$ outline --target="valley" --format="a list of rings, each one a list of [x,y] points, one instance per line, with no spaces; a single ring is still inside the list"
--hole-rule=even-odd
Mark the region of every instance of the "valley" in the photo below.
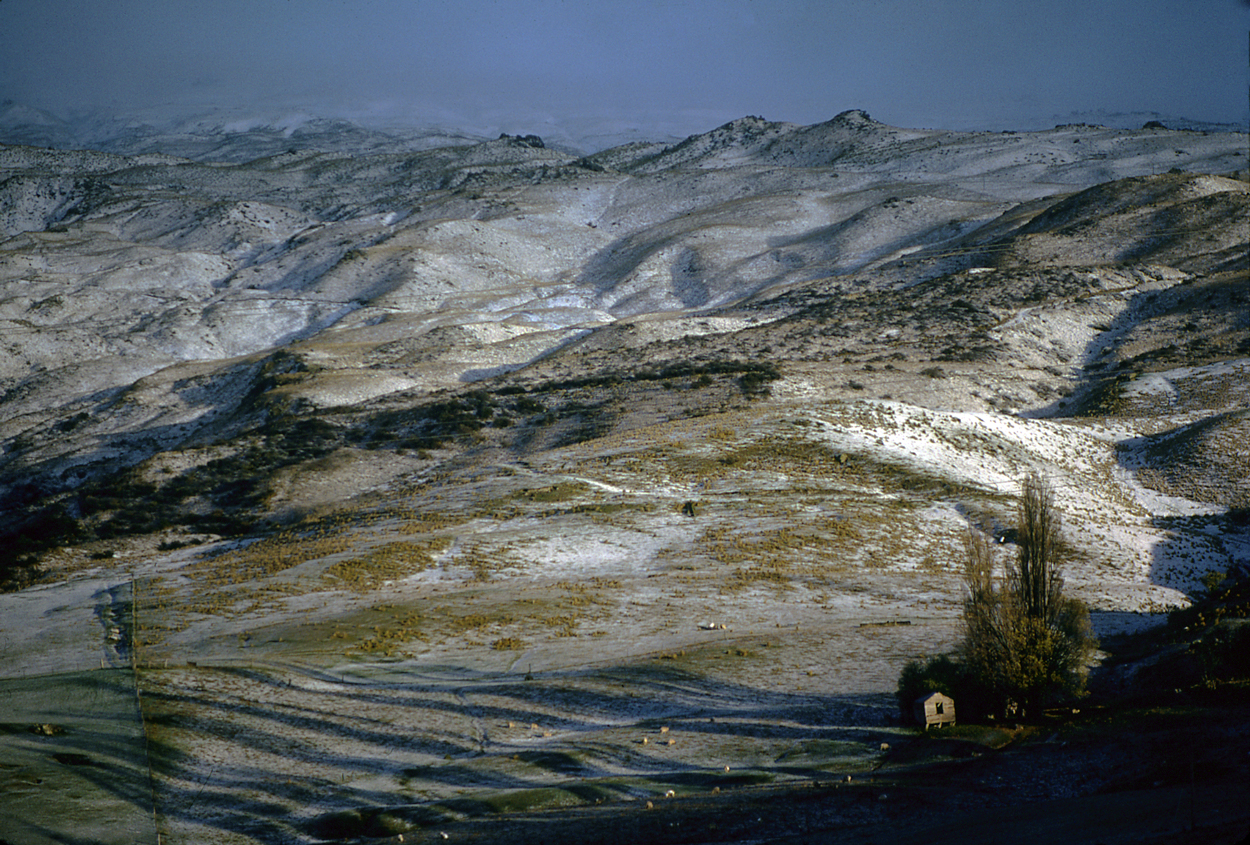
[[[1037,470],[1052,484],[1064,522],[1066,589],[1089,605],[1103,639],[1157,627],[1204,588],[1204,578],[1250,562],[1250,202],[1245,134],[1070,126],[1034,133],[959,133],[890,127],[852,110],[806,128],[748,117],[674,144],[640,142],[587,154],[518,135],[418,149],[292,147],[250,158],[266,136],[167,146],[120,153],[0,146],[0,688],[12,720],[1,726],[0,838],[16,842],[253,842],[497,840],[496,819],[543,810],[632,818],[650,803],[833,784],[896,764],[915,731],[900,722],[892,692],[906,661],[952,649],[959,637],[963,535],[970,523],[990,526],[1008,555],[1020,479]],[[1107,784],[1066,778],[1045,800],[1085,800]],[[811,829],[865,831],[852,810]],[[705,827],[681,841],[724,841]]]

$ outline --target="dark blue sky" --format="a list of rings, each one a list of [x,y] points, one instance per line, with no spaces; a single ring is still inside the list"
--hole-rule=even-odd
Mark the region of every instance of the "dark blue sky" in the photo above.
[[[101,109],[120,114],[183,114],[211,108],[270,115],[283,110],[419,123],[437,122],[478,130],[538,131],[558,125],[623,125],[677,134],[702,131],[745,113],[801,123],[819,122],[853,106],[895,125],[951,128],[1028,129],[1119,112],[1245,124],[1247,118],[1249,4],[1241,0],[813,0],[325,0],[0,0],[0,97],[63,115],[74,109]]]

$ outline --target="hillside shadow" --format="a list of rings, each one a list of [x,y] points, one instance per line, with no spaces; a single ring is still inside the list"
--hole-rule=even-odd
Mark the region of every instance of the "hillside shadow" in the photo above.
[[[85,842],[120,841],[119,832],[137,843],[157,842],[153,818],[153,797],[141,720],[137,708],[132,673],[126,668],[4,679],[0,684],[6,722],[0,722],[0,746],[5,750],[0,765],[0,837],[17,837],[14,841]]]
[[[654,225],[615,239],[599,250],[583,266],[573,283],[574,288],[591,289],[597,296],[602,297],[635,272],[649,258],[678,242],[690,233],[685,229],[674,227],[671,223],[665,222]]]
[[[100,475],[100,466],[121,471],[159,452],[193,442],[211,427],[214,437],[228,436],[247,412],[255,410],[264,393],[276,383],[273,365],[260,358],[233,364],[206,377],[183,379],[172,384],[172,393],[183,406],[182,416],[195,421],[148,425],[141,417],[129,424],[118,416],[133,408],[143,409],[144,402],[137,398],[142,379],[130,385],[97,392],[91,396],[91,404],[75,416],[55,422],[46,429],[29,432],[30,442],[16,441],[8,452],[23,463],[17,473],[4,466],[14,460],[0,458],[0,483],[36,478],[48,485],[68,487]],[[81,438],[82,446],[68,453],[32,460],[29,453],[71,435]],[[142,428],[142,437],[136,435],[136,428]]]
[[[1177,468],[1183,456],[1179,448],[1236,413],[1236,398],[1198,382],[1183,385],[1161,382],[1158,392],[1133,395],[1125,390],[1131,378],[1144,372],[1210,363],[1211,357],[1185,360],[1187,350],[1159,339],[1154,348],[1125,348],[1133,330],[1152,319],[1194,305],[1188,326],[1226,319],[1234,299],[1225,280],[1208,286],[1187,285],[1133,294],[1123,311],[1085,345],[1080,360],[1080,378],[1071,394],[1020,416],[1034,418],[1103,420],[1123,415],[1133,419],[1163,421],[1167,414],[1188,414],[1184,421],[1147,435],[1117,438],[1114,449],[1116,472],[1127,482],[1140,487],[1139,496],[1150,499],[1148,523],[1155,536],[1146,555],[1146,585],[1178,591],[1182,596],[1159,592],[1141,599],[1150,612],[1160,613],[1202,588],[1201,578],[1208,573],[1250,563],[1250,531],[1225,515],[1228,503],[1208,489],[1203,501],[1172,497],[1151,485],[1141,472],[1166,467]],[[1201,484],[1201,480],[1190,476],[1185,484]]]
[[[890,733],[896,706],[888,694],[837,695],[776,692],[709,678],[694,671],[648,665],[537,674],[531,682],[513,677],[434,668],[419,680],[333,683],[325,675],[292,676],[262,668],[198,668],[202,683],[171,684],[154,671],[143,694],[160,814],[172,822],[210,826],[233,835],[290,836],[297,807],[318,805],[327,812],[437,804],[470,814],[502,811],[492,796],[579,788],[594,802],[657,794],[649,784],[676,784],[710,791],[714,782],[729,787],[779,776],[802,776],[832,765],[859,771],[871,766],[871,754]],[[687,746],[709,743],[718,748],[770,746],[799,750],[760,766],[718,756],[714,765],[684,762],[661,735]],[[252,689],[244,698],[214,692],[205,672],[217,673],[219,681],[246,680]],[[224,744],[230,750],[203,759],[205,737]]]
[[[1079,375],[1077,382],[1067,395],[1021,414],[1025,418],[1093,417],[1114,411],[1125,376],[1119,355],[1127,333],[1141,322],[1143,314],[1150,313],[1157,301],[1157,292],[1142,292],[1134,295],[1120,314],[1101,329],[1085,346],[1078,361]]]
[[[1225,573],[1250,566],[1250,509],[1234,501],[1222,500],[1203,502],[1168,495],[1143,484],[1146,494],[1156,498],[1155,513],[1148,519],[1157,536],[1150,549],[1149,580],[1151,584],[1177,590],[1191,598],[1205,593],[1204,577]],[[1121,442],[1117,457],[1120,467],[1129,475],[1150,467],[1140,458],[1141,452],[1170,433],[1194,427],[1181,426],[1156,436],[1132,438]]]

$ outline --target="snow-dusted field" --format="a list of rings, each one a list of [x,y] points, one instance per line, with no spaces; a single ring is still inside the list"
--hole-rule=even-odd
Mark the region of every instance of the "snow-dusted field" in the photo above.
[[[422,805],[429,821],[504,807],[561,806],[596,800],[629,800],[725,785],[865,771],[897,730],[892,690],[903,662],[950,648],[958,637],[960,535],[971,515],[1008,525],[1017,478],[1033,467],[1052,478],[1070,540],[1082,553],[1066,566],[1069,588],[1092,605],[1103,634],[1158,623],[1158,612],[1183,603],[1193,578],[1239,554],[1227,538],[1164,532],[1149,523],[1159,505],[1115,460],[1113,435],[1101,429],[997,414],[936,412],[894,402],[782,405],[661,425],[550,452],[537,464],[483,467],[469,476],[377,494],[368,518],[318,519],[286,538],[233,549],[223,544],[67,571],[64,582],[8,596],[0,629],[7,644],[3,690],[29,690],[34,678],[134,664],[144,722],[120,720],[108,747],[157,748],[154,792],[163,841],[311,841],[327,815],[363,806]],[[146,772],[105,762],[96,742],[70,721],[64,739],[24,739],[23,746],[75,741],[88,755],[139,790]],[[65,711],[51,698],[18,721],[62,723]],[[107,790],[88,777],[80,785],[107,805]],[[32,836],[28,818],[0,835]]]
[[[1067,590],[1089,603],[1103,635],[1159,624],[1213,573],[1247,559],[1250,535],[1228,515],[1245,503],[1247,187],[1235,175],[1246,167],[1244,135],[1071,126],[1040,133],[952,133],[895,129],[852,111],[812,128],[745,118],[678,144],[627,146],[582,157],[515,139],[364,154],[270,149],[259,135],[218,162],[0,146],[0,496],[15,520],[50,501],[86,532],[41,551],[41,582],[0,597],[0,839],[12,842],[297,842],[403,834],[416,842],[465,817],[854,775],[872,768],[900,726],[892,693],[906,661],[950,650],[959,640],[962,538],[970,523],[993,529],[1008,557],[1018,484],[1036,470],[1052,484],[1065,525]],[[168,514],[161,528],[126,530],[125,504]]]

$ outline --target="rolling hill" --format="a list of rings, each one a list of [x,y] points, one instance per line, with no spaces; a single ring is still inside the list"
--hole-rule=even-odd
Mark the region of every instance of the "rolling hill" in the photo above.
[[[1250,560],[1244,432],[1250,397],[1250,207],[1245,134],[1072,126],[1034,133],[959,133],[889,127],[853,110],[811,127],[744,118],[674,144],[634,143],[585,156],[526,135],[408,149],[321,124],[305,129],[336,141],[281,149],[270,127],[220,137],[215,146],[143,136],[126,153],[0,145],[0,535],[5,679],[33,722],[56,722],[24,676],[44,676],[48,694],[86,702],[77,685],[112,672],[90,693],[116,713],[114,757],[87,741],[89,716],[67,705],[62,752],[91,756],[125,787],[103,788],[56,823],[146,831],[123,796],[150,777],[160,841],[297,841],[406,832],[508,807],[586,804],[711,786],[723,764],[767,782],[868,769],[895,727],[890,694],[903,661],[949,648],[958,635],[961,536],[970,522],[992,526],[1008,548],[1019,480],[1037,470],[1053,484],[1065,525],[1067,589],[1090,604],[1103,636],[1154,624],[1217,573]],[[11,800],[73,786],[23,735],[13,751],[50,786],[13,788]],[[393,830],[371,826],[391,804],[410,808]],[[0,838],[32,837],[25,821],[0,826]]]

